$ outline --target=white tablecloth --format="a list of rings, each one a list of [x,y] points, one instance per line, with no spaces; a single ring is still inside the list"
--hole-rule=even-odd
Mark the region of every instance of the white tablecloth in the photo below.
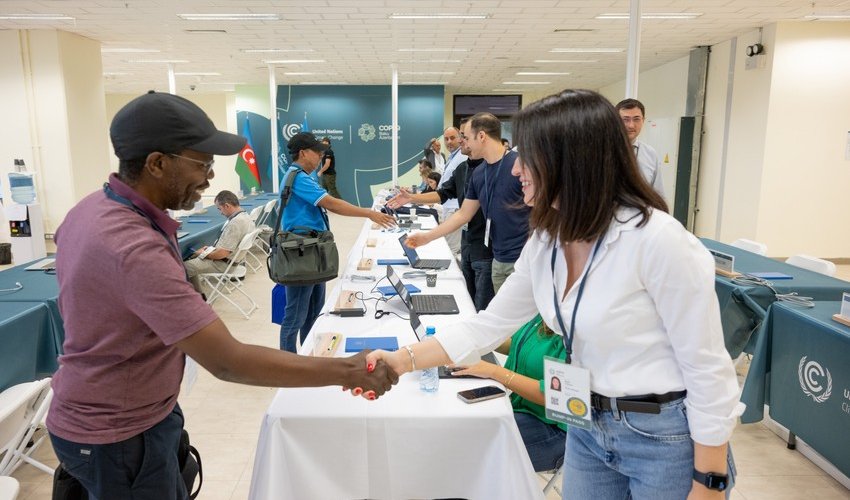
[[[437,394],[422,393],[418,386],[418,372],[406,374],[390,392],[373,402],[342,392],[339,387],[280,389],[268,410],[260,432],[250,494],[251,500],[372,498],[387,499],[463,497],[470,499],[534,499],[544,497],[514,421],[509,399],[502,398],[469,405],[457,399],[456,392],[497,382],[472,379],[442,380]],[[369,272],[355,270],[360,258],[403,258],[397,233],[371,229],[371,222],[367,222],[354,246],[337,287],[328,295],[325,311],[331,310],[341,290],[361,290],[368,296],[375,283],[351,283],[350,274],[372,274],[379,279],[386,274],[385,266],[375,266]],[[400,346],[416,341],[408,322],[394,315],[374,319],[375,301],[367,301],[367,316],[355,318],[321,315],[311,332],[338,332],[348,336],[398,336]],[[449,293],[455,296],[462,314],[420,317],[424,325],[441,326],[475,312],[458,265],[453,261],[450,269],[439,272],[437,288],[426,288],[424,278],[401,280],[419,286],[423,293]],[[450,251],[443,238],[418,250],[422,258],[451,258]],[[397,297],[379,307],[407,316],[407,310]],[[302,354],[312,350],[312,334],[301,349]],[[426,228],[434,225],[433,217],[419,218]],[[367,238],[377,238],[377,247],[365,247]],[[393,266],[399,276],[410,266]],[[336,351],[338,356],[344,355],[344,344]]]

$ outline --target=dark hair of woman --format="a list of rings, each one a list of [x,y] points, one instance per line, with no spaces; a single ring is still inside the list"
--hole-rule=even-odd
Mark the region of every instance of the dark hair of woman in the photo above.
[[[520,111],[514,118],[516,144],[520,153],[520,159],[530,171],[534,188],[534,196],[530,219],[531,228],[544,232],[564,243],[571,241],[589,241],[603,235],[620,207],[630,207],[638,210],[641,218],[639,225],[645,224],[652,209],[667,211],[666,203],[645,180],[639,170],[621,118],[611,103],[598,93],[587,90],[566,90],[535,102]]]

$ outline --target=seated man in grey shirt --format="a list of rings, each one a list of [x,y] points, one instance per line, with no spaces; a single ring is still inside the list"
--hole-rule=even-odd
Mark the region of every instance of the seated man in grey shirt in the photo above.
[[[237,249],[242,238],[256,228],[253,221],[248,213],[243,210],[240,206],[238,198],[232,191],[224,190],[216,195],[214,202],[220,213],[228,219],[223,226],[221,234],[212,247],[205,246],[195,252],[192,257],[184,262],[189,279],[196,290],[201,291],[199,275],[206,273],[213,273],[222,272],[228,267],[230,257]]]

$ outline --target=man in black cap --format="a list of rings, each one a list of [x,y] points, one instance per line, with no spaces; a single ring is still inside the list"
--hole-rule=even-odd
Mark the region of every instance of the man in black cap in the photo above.
[[[355,217],[365,217],[384,227],[391,227],[396,223],[391,216],[366,208],[357,207],[343,200],[330,195],[326,190],[322,188],[310,174],[318,168],[324,152],[328,149],[328,145],[317,140],[313,133],[303,132],[293,135],[287,146],[292,163],[281,184],[285,185],[290,175],[295,175],[292,187],[292,195],[284,211],[282,221],[282,230],[290,231],[297,226],[319,231],[329,230],[325,210],[341,215]],[[286,304],[280,334],[280,348],[285,351],[296,352],[298,332],[302,343],[308,334],[324,303],[325,291],[325,283],[299,286],[286,285]]]
[[[52,382],[54,392],[47,423],[54,449],[64,469],[80,482],[94,499],[184,499],[188,495],[178,467],[177,450],[184,419],[177,402],[186,354],[191,356],[218,378],[248,384],[278,387],[340,385],[357,388],[372,400],[397,382],[397,375],[383,366],[367,366],[363,356],[336,359],[303,357],[234,340],[226,326],[187,281],[176,239],[177,222],[166,215],[166,209],[191,209],[213,176],[213,155],[234,155],[242,149],[246,139],[217,130],[203,111],[188,100],[168,94],[151,92],[131,101],[116,114],[109,132],[120,163],[118,174],[111,174],[103,189],[89,195],[71,209],[56,234],[59,305],[65,328],[64,352]]]

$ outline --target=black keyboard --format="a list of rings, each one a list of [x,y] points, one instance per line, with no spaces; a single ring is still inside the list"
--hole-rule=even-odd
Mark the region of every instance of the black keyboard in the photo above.
[[[412,295],[417,313],[422,314],[430,312],[441,312],[440,301],[435,295]]]
[[[445,260],[441,259],[418,259],[417,266],[421,268],[423,267],[430,268],[437,268],[444,267]]]

